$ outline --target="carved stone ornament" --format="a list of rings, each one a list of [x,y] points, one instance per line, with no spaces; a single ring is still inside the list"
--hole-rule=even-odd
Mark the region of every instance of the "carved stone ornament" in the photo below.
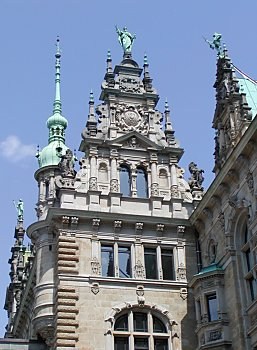
[[[68,216],[63,216],[62,219],[62,223],[65,225],[69,225],[70,221],[70,217]]]
[[[147,113],[140,108],[141,107],[136,107],[133,105],[128,105],[122,104],[124,105],[119,105],[116,110],[115,121],[116,119],[116,126],[123,131],[131,131],[136,130],[141,133],[146,133],[148,128],[147,123]]]
[[[181,288],[180,291],[180,297],[184,300],[186,300],[188,296],[188,293],[187,288]]]
[[[123,92],[140,93],[140,84],[139,80],[131,77],[123,77],[120,79],[119,90]]]
[[[142,279],[146,278],[145,277],[145,270],[143,265],[141,261],[139,260],[138,260],[134,268],[135,274],[135,278]]]
[[[110,182],[110,191],[112,192],[116,192],[116,194],[119,190],[119,186],[118,181],[117,179],[112,179]]]
[[[225,231],[225,219],[224,214],[225,213],[221,212],[220,213],[218,216],[218,221],[222,230]]]
[[[93,275],[100,275],[101,273],[101,266],[99,260],[95,257],[94,257],[91,262],[91,270]]]
[[[138,285],[136,291],[137,296],[144,296],[144,286],[142,285]]]
[[[134,136],[130,138],[127,143],[127,147],[132,148],[139,148],[139,144],[137,138]]]
[[[138,296],[137,299],[139,307],[143,307],[145,304],[145,297],[143,296]]]
[[[253,194],[254,190],[254,183],[253,174],[249,171],[246,177],[246,181],[251,194]]]
[[[179,193],[178,186],[176,185],[172,185],[170,189],[171,197],[174,198],[179,198]]]
[[[178,268],[177,271],[177,280],[186,280],[186,268],[183,266],[182,266]]]
[[[114,223],[114,228],[117,229],[121,229],[122,225],[122,221],[120,220],[115,220]]]
[[[100,225],[100,222],[101,220],[97,218],[93,218],[92,221],[92,225],[94,229],[98,229]]]
[[[135,224],[135,227],[136,231],[142,231],[143,229],[144,224],[145,223],[139,222]]]
[[[92,293],[96,295],[97,294],[99,293],[99,284],[97,283],[93,283],[91,287],[91,289]]]
[[[97,191],[97,178],[95,177],[91,177],[89,181],[89,190],[93,191]]]
[[[217,329],[215,330],[211,330],[208,335],[208,342],[210,342],[222,339],[222,331],[221,329]]]
[[[187,228],[183,225],[179,225],[178,227],[177,225],[177,233],[180,234],[184,234],[185,232],[185,228]]]
[[[152,183],[151,186],[151,196],[159,196],[159,187],[158,183]]]
[[[75,177],[76,173],[74,169],[74,159],[73,152],[69,149],[67,149],[65,155],[63,155],[60,157],[61,159],[58,165],[61,172],[62,177]]]
[[[79,218],[74,216],[72,217],[71,218],[71,223],[72,225],[77,226],[79,221]]]
[[[165,227],[165,225],[163,224],[157,224],[156,227],[156,231],[159,232],[163,232]]]

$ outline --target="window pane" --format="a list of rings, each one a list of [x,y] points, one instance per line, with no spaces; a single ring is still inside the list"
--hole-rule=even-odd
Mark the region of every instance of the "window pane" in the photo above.
[[[128,338],[122,337],[115,337],[114,340],[114,349],[117,350],[129,350],[129,347]]]
[[[148,329],[147,324],[147,314],[145,313],[134,313],[133,318],[134,316],[134,331],[137,332],[147,332]]]
[[[125,166],[121,166],[120,169],[120,192],[124,195],[122,196],[127,196],[127,197],[131,196],[131,188],[130,173],[129,169]]]
[[[137,189],[137,197],[146,198],[148,197],[148,192],[147,179],[145,171],[142,169],[138,168],[137,171],[136,185]]]
[[[157,279],[157,262],[156,249],[154,248],[145,248],[144,251],[145,264],[146,276],[147,279]]]
[[[102,276],[109,277],[113,277],[114,275],[114,248],[113,246],[103,245],[101,247],[101,254],[102,272]]]
[[[127,314],[120,317],[116,320],[114,330],[121,331],[128,331],[128,315]]]
[[[148,338],[134,338],[134,349],[137,350],[147,350],[149,349],[148,342]]]
[[[119,272],[119,277],[126,278],[130,278],[131,276],[131,260],[130,247],[123,247],[119,246],[118,249],[118,254]]]
[[[155,339],[154,342],[154,350],[168,350],[168,343],[167,339]]]
[[[158,317],[153,316],[153,329],[154,333],[166,333],[166,328],[164,324],[163,325],[162,321],[157,318]]]
[[[218,320],[217,302],[217,300],[216,295],[209,295],[208,297],[207,295],[207,299],[208,315],[209,321]]]
[[[174,272],[173,255],[173,251],[171,250],[162,249],[161,252],[162,267],[163,273],[163,279],[166,280],[174,280]]]
[[[252,301],[256,298],[257,294],[257,293],[256,289],[257,291],[256,281],[252,276],[249,280],[248,278],[248,282],[250,291],[251,302]]]

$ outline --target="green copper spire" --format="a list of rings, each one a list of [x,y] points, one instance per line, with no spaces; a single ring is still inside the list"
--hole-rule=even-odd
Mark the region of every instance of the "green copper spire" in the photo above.
[[[66,118],[62,114],[62,109],[60,89],[60,60],[61,56],[60,43],[59,37],[57,37],[55,59],[56,57],[55,66],[55,96],[53,106],[53,115],[48,118],[47,122],[47,126],[49,130],[48,146],[45,147],[41,152],[37,152],[37,157],[39,162],[39,166],[42,167],[52,165],[58,165],[61,155],[64,154],[67,148],[65,145],[65,129],[67,128],[68,122]]]

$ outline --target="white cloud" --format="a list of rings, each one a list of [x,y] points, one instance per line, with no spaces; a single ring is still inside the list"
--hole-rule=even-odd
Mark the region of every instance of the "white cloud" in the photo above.
[[[16,162],[20,161],[28,157],[34,156],[36,152],[36,146],[31,144],[27,145],[22,143],[18,137],[14,135],[10,135],[4,140],[0,142],[0,155],[9,160],[9,161]]]

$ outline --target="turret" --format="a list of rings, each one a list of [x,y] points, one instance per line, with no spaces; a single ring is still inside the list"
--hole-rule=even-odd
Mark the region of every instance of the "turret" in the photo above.
[[[65,133],[68,123],[67,119],[62,114],[62,110],[60,80],[60,64],[61,54],[59,37],[57,37],[55,59],[55,96],[53,106],[53,114],[48,119],[46,124],[49,131],[48,144],[40,151],[38,150],[36,157],[38,158],[39,168],[35,173],[35,177],[39,185],[39,196],[36,210],[38,218],[44,218],[48,207],[54,205],[56,196],[55,181],[55,177],[61,173],[58,165],[67,152],[68,148],[65,144]]]

